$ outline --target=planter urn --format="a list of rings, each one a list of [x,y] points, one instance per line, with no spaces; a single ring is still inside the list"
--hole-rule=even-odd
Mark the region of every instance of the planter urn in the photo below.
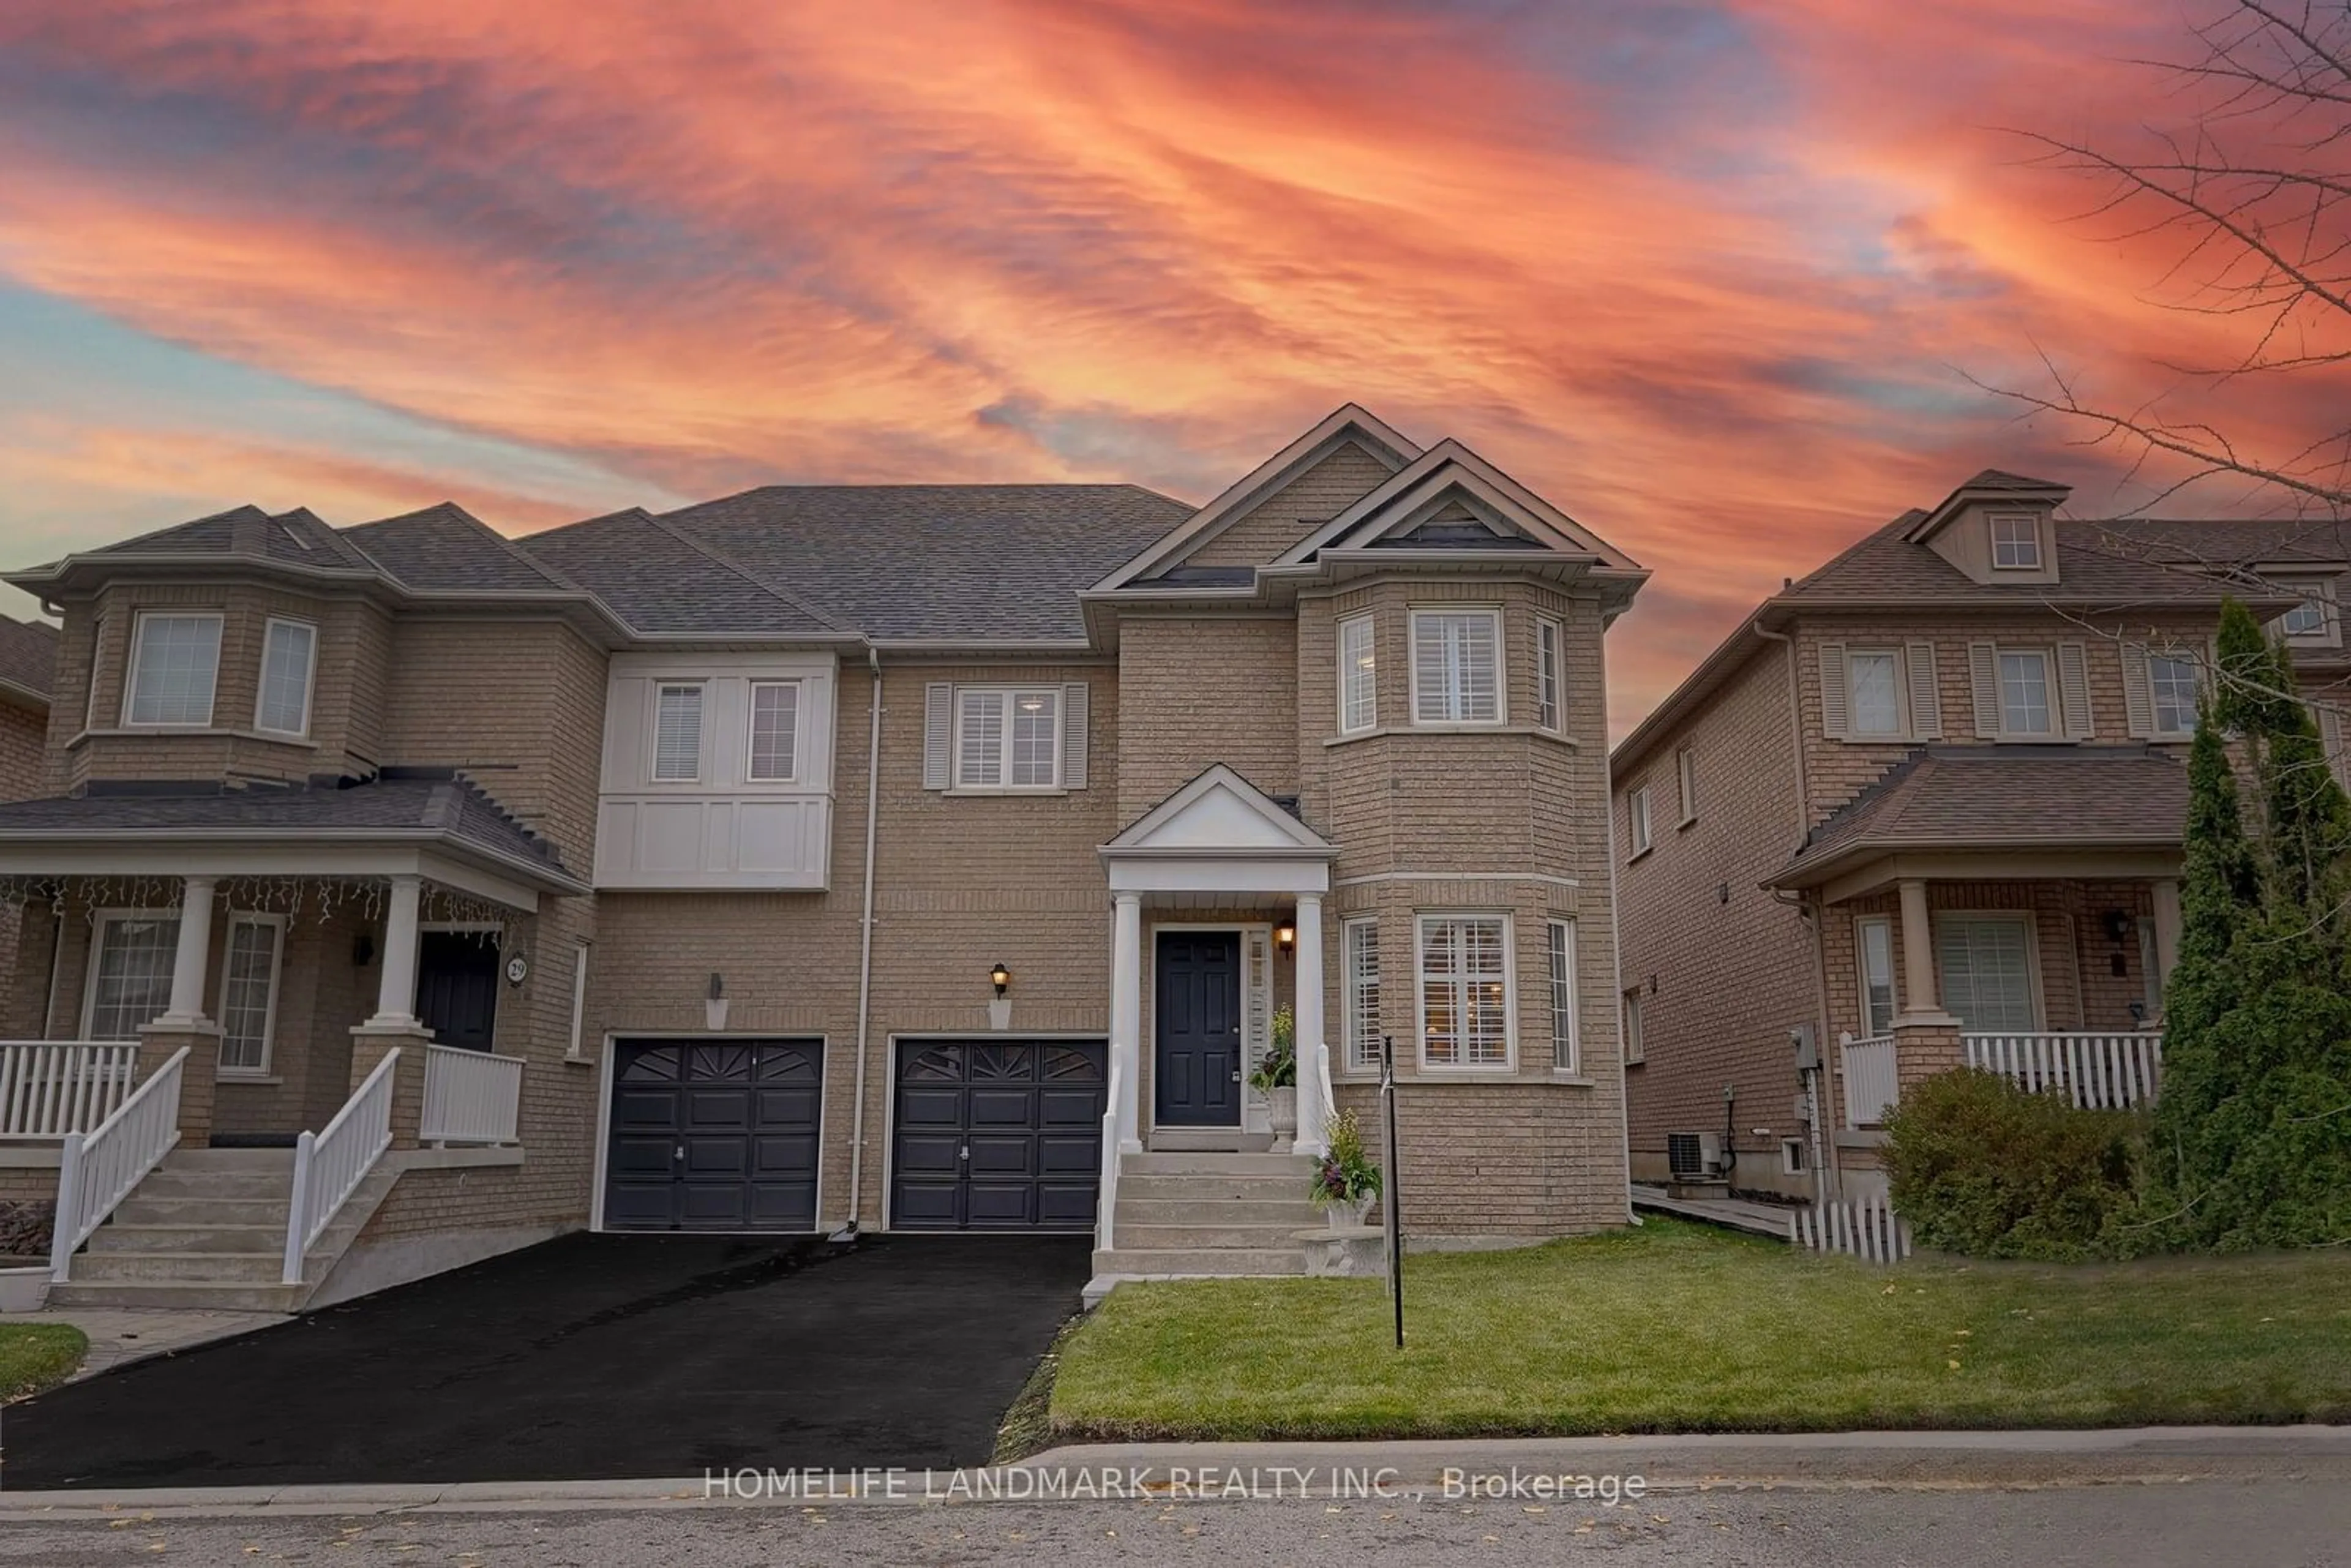
[[[1297,1092],[1295,1086],[1282,1085],[1266,1090],[1271,1132],[1277,1146],[1286,1145],[1294,1139],[1297,1124]]]

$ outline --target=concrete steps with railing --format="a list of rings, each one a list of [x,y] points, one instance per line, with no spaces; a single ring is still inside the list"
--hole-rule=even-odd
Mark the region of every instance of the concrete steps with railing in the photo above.
[[[72,1260],[68,1282],[52,1287],[49,1302],[59,1307],[140,1307],[269,1312],[297,1312],[313,1294],[389,1192],[397,1173],[381,1166],[371,1173],[306,1255],[301,1283],[283,1283],[283,1260],[295,1155],[288,1149],[175,1149],[119,1207]]]
[[[1307,1157],[1281,1154],[1160,1151],[1124,1155],[1121,1159],[1113,1224],[1113,1248],[1093,1252],[1093,1279],[1084,1291],[1088,1305],[1098,1303],[1118,1283],[1135,1280],[1302,1275],[1307,1259],[1294,1233],[1322,1222],[1307,1195],[1313,1163]]]

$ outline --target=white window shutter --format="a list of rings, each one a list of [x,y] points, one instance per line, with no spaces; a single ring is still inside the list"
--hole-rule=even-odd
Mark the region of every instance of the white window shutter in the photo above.
[[[1827,643],[1820,647],[1819,655],[1823,735],[1829,739],[1846,739],[1849,731],[1848,670],[1846,646],[1841,643]]]
[[[1071,683],[1063,687],[1061,747],[1061,788],[1073,790],[1086,789],[1088,781],[1089,719],[1089,686],[1083,683]]]
[[[1905,664],[1907,681],[1912,737],[1920,740],[1940,739],[1942,733],[1938,671],[1936,664],[1935,644],[1930,642],[1911,642],[1905,645]]]
[[[2064,709],[2064,732],[2069,739],[2088,739],[2094,737],[2095,730],[2087,671],[2086,646],[2078,643],[2064,643],[2056,647],[2059,693]]]
[[[2000,734],[2001,711],[1998,664],[1995,645],[1988,641],[1970,643],[1969,653],[1976,734],[1980,738],[1997,739]]]
[[[2154,734],[2155,723],[2147,652],[2144,647],[2125,644],[2121,649],[2127,733],[2133,738],[2150,738]]]
[[[943,791],[950,786],[954,690],[952,683],[934,683],[927,685],[923,780],[924,789]]]

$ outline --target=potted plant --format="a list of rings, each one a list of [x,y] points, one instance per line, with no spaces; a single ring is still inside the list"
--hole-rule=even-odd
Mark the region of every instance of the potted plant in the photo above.
[[[1343,1111],[1332,1121],[1327,1128],[1328,1151],[1317,1164],[1310,1193],[1312,1203],[1325,1208],[1331,1228],[1339,1229],[1344,1225],[1362,1226],[1370,1208],[1382,1190],[1382,1170],[1369,1156],[1358,1121],[1353,1111]]]
[[[50,1283],[50,1241],[54,1206],[45,1202],[0,1202],[0,1312],[36,1312],[45,1304]]]
[[[1266,1096],[1272,1133],[1278,1145],[1294,1140],[1296,1125],[1296,1060],[1294,1016],[1290,1007],[1279,1009],[1270,1019],[1271,1041],[1249,1079],[1249,1084]]]

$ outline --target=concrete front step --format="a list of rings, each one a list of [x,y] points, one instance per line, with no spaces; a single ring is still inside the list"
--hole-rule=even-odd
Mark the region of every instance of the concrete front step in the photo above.
[[[248,1253],[283,1247],[286,1227],[282,1219],[274,1227],[266,1225],[143,1224],[126,1223],[118,1217],[114,1222],[100,1226],[86,1245],[89,1255],[118,1252]]]
[[[258,1148],[175,1148],[164,1157],[164,1168],[216,1171],[279,1171],[290,1177],[296,1155],[293,1147]]]
[[[150,1174],[136,1190],[141,1197],[206,1197],[287,1201],[291,1189],[291,1167],[285,1170],[183,1168],[166,1164]]]
[[[1114,1238],[1120,1250],[1196,1249],[1201,1249],[1270,1250],[1296,1247],[1295,1232],[1316,1222],[1311,1220],[1227,1225],[1203,1222],[1186,1225],[1114,1223]]]
[[[308,1293],[309,1286],[195,1284],[151,1281],[85,1281],[78,1280],[52,1287],[47,1301],[51,1308],[120,1308],[143,1310],[199,1310],[278,1312],[295,1312]]]
[[[1313,1167],[1311,1157],[1272,1153],[1157,1151],[1124,1154],[1121,1157],[1121,1178],[1130,1175],[1144,1176],[1189,1175],[1228,1176],[1293,1176],[1302,1184]]]
[[[290,1196],[281,1196],[274,1200],[242,1198],[217,1198],[183,1196],[160,1197],[149,1196],[142,1187],[116,1208],[114,1224],[136,1227],[183,1225],[210,1227],[273,1227],[283,1232],[290,1206]]]
[[[1282,1198],[1132,1198],[1123,1185],[1115,1205],[1115,1223],[1122,1229],[1131,1225],[1287,1225],[1294,1228],[1319,1223],[1322,1216],[1305,1197]]]
[[[1302,1275],[1305,1271],[1304,1253],[1295,1246],[1284,1248],[1133,1249],[1122,1246],[1109,1250],[1097,1249],[1092,1256],[1096,1276],[1154,1277],[1214,1277]]]
[[[263,1251],[84,1250],[72,1260],[72,1282],[95,1284],[141,1281],[213,1285],[265,1285],[280,1283],[283,1266],[283,1237],[277,1250]]]
[[[1228,1176],[1209,1175],[1121,1174],[1117,1189],[1118,1200],[1202,1202],[1243,1201],[1303,1201],[1308,1190],[1308,1175],[1302,1171],[1295,1175]]]

